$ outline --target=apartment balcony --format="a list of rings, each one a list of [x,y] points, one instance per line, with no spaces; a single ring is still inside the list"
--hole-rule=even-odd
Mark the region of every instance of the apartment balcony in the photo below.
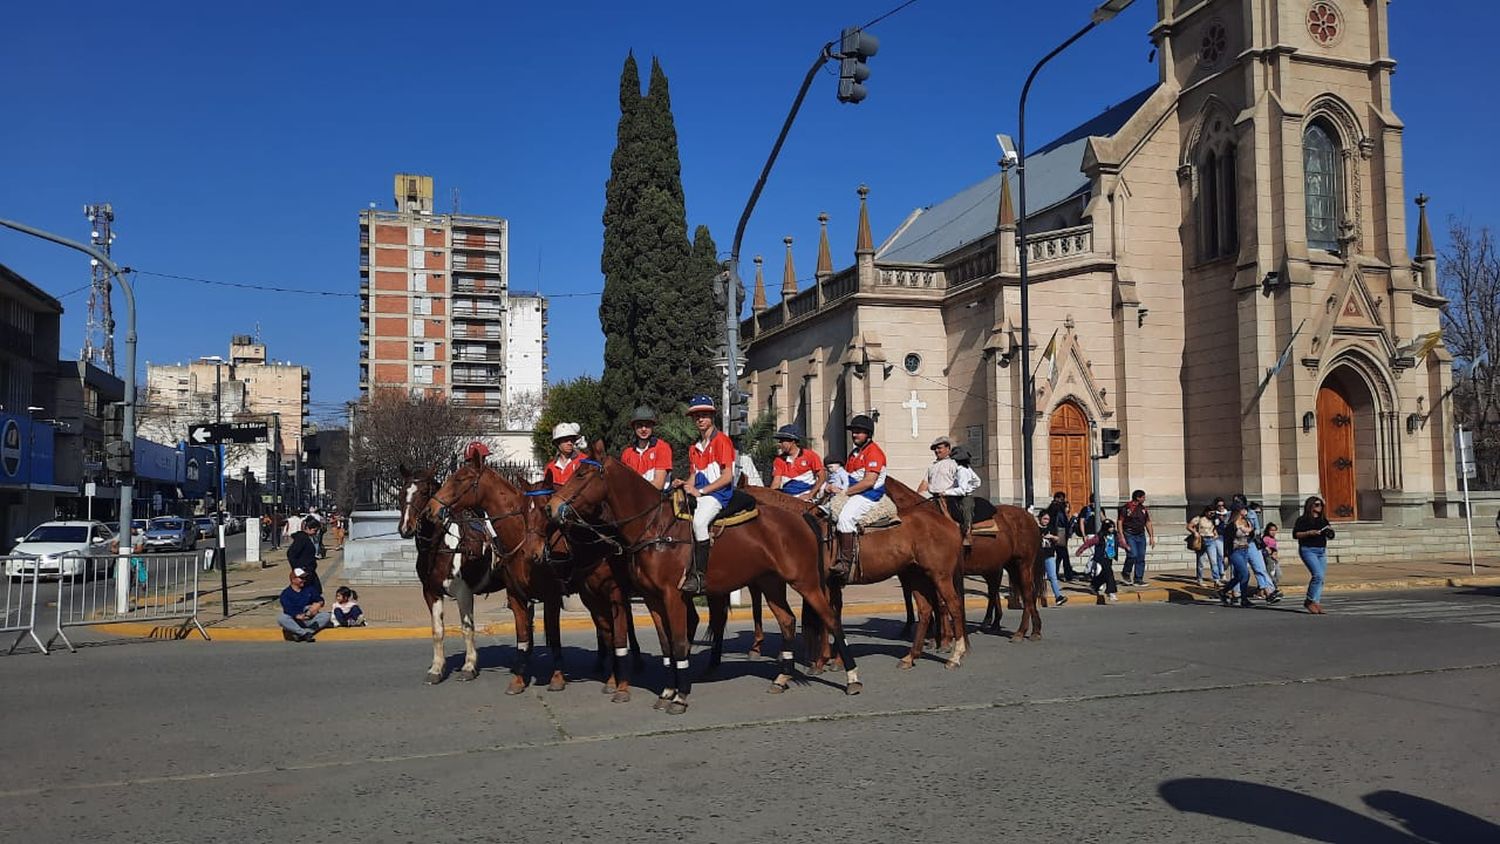
[[[478,272],[497,275],[501,273],[502,267],[501,261],[497,258],[480,258],[473,256],[461,254],[453,254],[452,270],[457,271]]]
[[[500,320],[505,311],[497,307],[467,307],[454,303],[451,309],[451,317],[459,319]]]
[[[497,385],[502,379],[500,367],[464,367],[454,366],[451,373],[452,380],[455,385],[462,384],[492,386]]]
[[[477,408],[500,408],[503,400],[497,395],[478,393],[469,394],[456,392],[453,396],[453,403],[459,406]]]
[[[468,324],[460,325],[455,323],[452,327],[451,336],[456,339],[462,339],[479,340],[499,342],[502,336],[500,326],[491,324]]]
[[[453,289],[455,293],[476,296],[502,296],[507,291],[504,283],[493,280],[479,279],[459,279],[454,282]]]
[[[482,363],[503,361],[503,355],[499,349],[488,349],[484,351],[457,351],[452,354],[451,360],[455,362],[471,362]]]
[[[467,236],[455,231],[452,241],[452,248],[457,249],[499,252],[503,246],[499,237],[491,238]]]

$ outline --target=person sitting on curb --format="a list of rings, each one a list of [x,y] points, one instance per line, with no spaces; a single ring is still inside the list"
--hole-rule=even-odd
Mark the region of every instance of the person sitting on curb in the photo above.
[[[352,627],[366,625],[362,610],[359,605],[357,592],[346,586],[341,586],[336,589],[332,613],[333,626]]]
[[[294,568],[289,578],[289,584],[280,595],[281,612],[278,616],[277,623],[294,642],[313,642],[318,631],[331,626],[331,614],[324,609],[324,599],[319,591],[310,587],[307,581],[308,572],[301,568]]]

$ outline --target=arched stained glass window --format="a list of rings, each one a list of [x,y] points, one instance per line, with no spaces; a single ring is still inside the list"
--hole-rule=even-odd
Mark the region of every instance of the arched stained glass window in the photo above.
[[[1309,248],[1337,251],[1339,247],[1338,236],[1340,209],[1339,163],[1337,146],[1328,131],[1318,123],[1313,123],[1306,130],[1304,136],[1304,169],[1307,241]]]

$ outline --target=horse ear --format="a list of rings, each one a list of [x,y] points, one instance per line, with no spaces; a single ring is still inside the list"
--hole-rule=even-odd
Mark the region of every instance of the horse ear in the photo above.
[[[409,481],[412,476],[411,470],[403,464],[399,464],[398,467],[398,471],[403,481]]]
[[[602,461],[606,455],[604,440],[600,437],[594,440],[590,448],[590,454],[591,458],[597,461]]]

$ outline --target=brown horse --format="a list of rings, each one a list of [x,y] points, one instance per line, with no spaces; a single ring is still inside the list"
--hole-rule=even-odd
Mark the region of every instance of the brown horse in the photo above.
[[[571,480],[553,495],[553,523],[564,526],[600,526],[617,533],[632,553],[632,581],[648,605],[661,637],[671,643],[672,669],[668,687],[663,689],[656,707],[677,715],[686,711],[691,690],[688,614],[691,598],[678,589],[691,559],[691,525],[677,518],[668,498],[637,474],[605,453],[602,440],[595,440],[590,455]],[[846,694],[858,694],[862,689],[854,662],[845,649],[843,631],[824,589],[820,550],[812,532],[797,514],[776,508],[764,508],[755,521],[722,530],[715,541],[707,567],[706,582],[709,596],[722,596],[752,583],[760,587],[782,630],[783,640],[779,672],[768,692],[787,691],[796,667],[791,646],[795,636],[795,618],[786,600],[786,585],[801,594],[805,608],[831,631],[847,669]]]
[[[859,565],[851,582],[859,584],[876,583],[894,576],[916,593],[921,613],[910,651],[899,663],[903,669],[911,669],[920,656],[934,608],[942,610],[949,629],[963,630],[963,605],[957,572],[961,543],[956,528],[934,508],[906,507],[893,495],[902,519],[900,526],[872,531],[861,535],[859,542]],[[816,515],[822,530],[827,530],[826,516],[814,505],[783,493],[763,488],[750,488],[758,503]],[[947,664],[949,668],[958,668],[967,649],[967,637],[960,637]],[[831,587],[835,609],[842,608],[842,584]],[[887,491],[900,486],[898,482],[887,479]],[[815,671],[822,667],[822,661],[815,659],[813,665]],[[825,647],[820,639],[819,651]]]
[[[993,622],[995,630],[999,631],[1002,610],[999,598],[1002,571],[1008,576],[1012,593],[1022,610],[1022,623],[1010,640],[1018,642],[1025,640],[1034,624],[1035,631],[1028,638],[1041,639],[1041,621],[1038,609],[1042,572],[1040,530],[1036,520],[1023,508],[1010,505],[998,505],[995,513],[996,535],[974,534],[972,547],[964,550],[962,576],[981,576],[986,584],[987,606],[981,630]],[[939,499],[925,497],[898,482],[888,481],[887,490],[904,516],[908,508],[924,508],[940,514],[956,535],[959,530],[958,524],[943,509]],[[952,636],[952,631],[945,628],[944,636]]]
[[[538,497],[493,469],[466,464],[453,473],[428,502],[428,516],[444,524],[458,511],[474,510],[489,527],[491,545],[499,549],[500,566],[516,628],[517,651],[507,695],[523,692],[529,680],[533,600],[543,603],[547,642],[554,663],[548,690],[561,691],[567,683],[563,668],[559,617],[562,597],[574,587],[593,617],[596,629],[613,652],[612,672],[604,687],[616,703],[630,700],[629,628],[631,621],[626,593],[609,558],[616,546],[595,532],[588,542],[572,542],[570,556],[559,556],[555,537],[548,538],[545,510]]]

